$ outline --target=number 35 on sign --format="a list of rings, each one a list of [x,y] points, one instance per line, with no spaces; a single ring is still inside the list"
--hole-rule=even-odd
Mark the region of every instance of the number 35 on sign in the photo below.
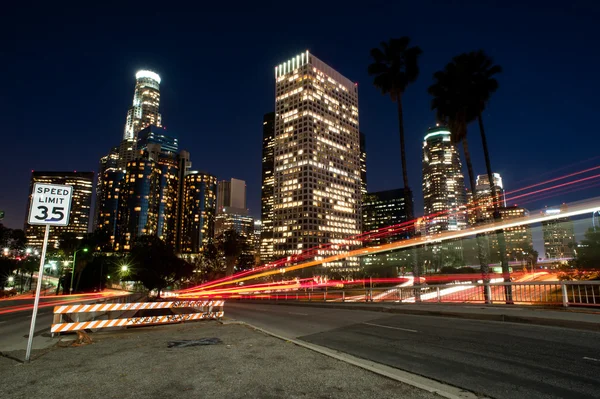
[[[45,225],[64,226],[68,225],[73,190],[72,186],[48,184],[35,183],[33,189],[29,216],[28,220],[29,224]]]

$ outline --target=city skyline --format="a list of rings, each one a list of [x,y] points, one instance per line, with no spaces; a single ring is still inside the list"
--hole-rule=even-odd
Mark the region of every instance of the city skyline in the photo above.
[[[87,113],[81,112],[75,119],[58,122],[57,117],[65,118],[70,100],[58,101],[39,110],[45,117],[50,109],[50,118],[40,118],[48,121],[50,126],[61,126],[54,134],[70,145],[53,147],[54,157],[45,158],[34,147],[18,162],[11,161],[11,153],[4,157],[12,164],[24,166],[2,168],[5,181],[13,188],[0,194],[0,208],[8,212],[4,222],[11,227],[20,227],[23,217],[22,198],[27,197],[28,177],[31,169],[48,170],[97,170],[97,161],[111,147],[122,132],[123,120],[122,109],[131,105],[130,98],[123,96],[122,87],[131,87],[131,75],[144,66],[162,76],[161,89],[166,106],[160,106],[169,133],[171,125],[186,149],[195,155],[203,151],[198,141],[207,138],[207,145],[216,148],[227,132],[243,131],[244,137],[234,134],[232,143],[228,147],[236,154],[245,151],[239,162],[219,162],[217,157],[224,157],[226,152],[216,151],[201,158],[196,155],[195,166],[219,177],[235,176],[248,182],[248,206],[253,217],[260,216],[260,166],[261,120],[264,112],[269,110],[273,91],[268,88],[272,68],[278,61],[306,48],[317,53],[335,68],[359,83],[361,115],[361,128],[366,134],[369,150],[369,192],[401,187],[399,156],[397,152],[397,129],[393,106],[374,89],[366,73],[369,49],[388,37],[410,34],[414,42],[424,49],[421,75],[414,87],[409,88],[406,99],[407,147],[410,151],[408,166],[415,199],[415,209],[422,209],[422,195],[416,184],[420,179],[419,144],[422,128],[435,125],[434,115],[429,109],[429,98],[423,89],[431,82],[431,73],[440,68],[455,54],[480,47],[485,48],[507,71],[499,76],[500,88],[487,113],[492,160],[495,171],[502,174],[509,190],[522,185],[519,180],[593,157],[593,152],[581,147],[582,154],[565,153],[556,163],[556,158],[542,155],[560,147],[557,141],[547,138],[553,130],[557,136],[561,130],[578,131],[585,135],[586,129],[576,129],[592,122],[590,118],[574,116],[547,129],[536,125],[544,122],[536,99],[540,96],[531,89],[528,99],[527,118],[520,117],[520,94],[511,78],[520,74],[522,79],[531,78],[527,70],[518,67],[520,58],[507,59],[508,46],[483,35],[481,39],[462,41],[460,45],[449,46],[442,52],[426,33],[410,25],[406,30],[397,28],[366,35],[358,41],[356,50],[338,49],[333,46],[334,37],[321,37],[305,32],[257,54],[258,64],[250,70],[257,75],[257,84],[261,89],[251,91],[259,97],[258,106],[242,111],[240,124],[230,123],[218,118],[223,127],[215,132],[209,111],[222,102],[217,96],[214,105],[199,98],[190,104],[197,108],[200,103],[207,109],[203,115],[195,115],[185,103],[194,94],[194,84],[187,86],[180,79],[197,74],[175,72],[176,68],[185,68],[183,59],[172,58],[167,63],[159,52],[138,53],[119,61],[108,59],[108,72],[93,77],[103,86],[99,99],[78,97],[81,102],[99,101],[110,105],[102,118],[74,125],[75,120],[81,120]],[[515,135],[527,130],[529,135],[520,135],[524,147],[535,147],[535,154],[530,151],[514,155],[530,163],[531,174],[519,176],[523,169],[509,162],[516,149],[502,145],[502,136],[508,131]],[[8,128],[16,133],[9,138],[9,145],[14,148],[35,124],[27,119],[20,127],[8,111]],[[65,74],[60,71],[45,71],[41,76],[47,79],[55,77],[66,93],[80,84],[81,74],[69,69],[73,82],[64,82]],[[538,209],[545,205],[557,205],[573,197],[561,196],[535,204],[524,204],[529,209]],[[478,150],[474,155],[476,174],[485,172]],[[81,130],[85,125],[85,139],[78,147],[73,135]],[[470,129],[473,145],[477,149],[477,130],[474,125]],[[544,107],[544,113],[560,104],[556,102]],[[7,93],[14,95],[18,105],[20,96],[9,89]],[[532,85],[541,85],[542,79],[532,79]],[[230,73],[231,69],[225,68],[214,73]],[[558,18],[558,14],[546,11],[550,17]],[[94,130],[103,134],[87,137]],[[582,98],[570,94],[572,102]],[[207,81],[203,77],[196,85]]]

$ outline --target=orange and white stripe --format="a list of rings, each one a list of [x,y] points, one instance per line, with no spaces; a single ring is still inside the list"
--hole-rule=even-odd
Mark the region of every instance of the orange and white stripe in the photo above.
[[[224,301],[183,301],[161,302],[139,303],[110,304],[70,305],[57,306],[53,309],[55,314],[79,313],[94,312],[119,311],[151,309],[180,308],[201,308],[203,309],[208,307],[210,311],[213,307],[221,307],[224,305]]]
[[[218,319],[223,317],[224,311],[215,312],[197,313],[177,315],[157,316],[128,318],[109,320],[101,320],[82,322],[66,323],[52,324],[51,333],[56,333],[81,330],[86,329],[93,329],[113,327],[119,327],[136,326],[160,324],[177,323],[186,321],[208,319]]]

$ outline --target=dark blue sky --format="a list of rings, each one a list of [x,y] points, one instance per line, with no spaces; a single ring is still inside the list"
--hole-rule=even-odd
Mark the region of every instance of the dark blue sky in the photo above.
[[[97,170],[98,159],[121,140],[127,109],[132,101],[135,71],[148,67],[161,75],[161,109],[165,126],[192,155],[193,167],[226,179],[234,177],[248,181],[248,205],[253,215],[260,215],[260,194],[262,115],[274,108],[273,66],[307,49],[359,85],[360,129],[367,134],[369,191],[401,187],[401,179],[395,106],[373,88],[366,70],[370,48],[391,37],[407,35],[423,49],[420,79],[406,91],[404,99],[410,184],[415,192],[416,208],[422,212],[421,177],[421,141],[428,127],[435,123],[426,89],[432,82],[432,75],[458,53],[483,48],[505,69],[498,78],[501,86],[484,113],[494,168],[503,175],[508,191],[534,181],[543,174],[566,166],[560,173],[596,164],[598,127],[600,80],[597,73],[600,60],[598,48],[600,9],[597,1],[432,1],[342,2],[324,6],[314,2],[276,2],[269,4],[227,2],[222,8],[206,8],[203,2],[170,11],[165,3],[136,2],[134,6],[119,5],[116,9],[67,9],[34,7],[5,9],[0,34],[2,54],[0,96],[3,153],[0,157],[0,208],[7,212],[5,224],[20,228],[24,219],[31,170]],[[598,195],[598,188],[526,204],[530,209]],[[477,174],[485,172],[476,125],[469,130]]]

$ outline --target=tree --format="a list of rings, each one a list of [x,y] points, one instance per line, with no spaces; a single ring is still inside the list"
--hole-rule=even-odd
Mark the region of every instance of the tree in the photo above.
[[[195,283],[197,283],[215,280],[225,276],[225,265],[221,255],[216,245],[210,243],[205,246],[196,263],[196,276]]]
[[[402,97],[408,85],[416,81],[419,73],[418,62],[418,58],[422,54],[422,50],[418,47],[409,47],[410,41],[409,37],[403,37],[399,38],[393,38],[386,42],[381,42],[381,48],[373,48],[370,53],[374,62],[368,66],[368,71],[369,75],[374,76],[373,82],[376,87],[385,95],[389,94],[392,101],[396,103],[398,116],[400,145],[403,181],[405,193],[405,198],[409,219],[413,217],[412,193],[410,190],[406,162],[405,135],[403,119]]]
[[[467,139],[467,127],[469,123],[478,120],[487,172],[492,199],[498,198],[493,178],[488,146],[483,123],[482,114],[491,96],[498,89],[498,83],[494,76],[502,71],[501,67],[493,64],[493,60],[481,50],[458,55],[441,71],[433,75],[436,81],[429,89],[429,93],[433,95],[432,109],[436,109],[441,120],[447,123],[453,135],[455,142],[462,142],[472,191],[474,192],[475,182]],[[500,252],[500,258],[504,277],[506,282],[510,282],[508,263],[506,256],[506,246],[503,230],[496,231]],[[478,242],[478,251],[481,255],[480,262],[483,274],[487,276],[487,262],[483,261],[482,245]],[[498,203],[494,200],[494,218],[496,222],[501,220]],[[512,302],[511,288],[507,285],[506,290],[507,302]]]
[[[578,247],[577,254],[574,264],[578,269],[600,269],[600,231],[590,228],[585,232],[584,237]]]
[[[138,238],[131,251],[132,265],[130,275],[132,279],[140,281],[147,289],[151,290],[156,289],[159,299],[162,290],[184,279],[190,278],[193,272],[193,266],[184,260],[177,257],[170,246],[154,235],[145,235]]]
[[[245,238],[234,230],[230,229],[223,232],[217,239],[217,247],[223,255],[225,259],[226,275],[231,277],[237,264],[238,269],[247,268],[251,268],[253,264],[253,259],[245,259],[244,255],[249,253],[249,246]],[[239,261],[243,260],[243,264]]]

